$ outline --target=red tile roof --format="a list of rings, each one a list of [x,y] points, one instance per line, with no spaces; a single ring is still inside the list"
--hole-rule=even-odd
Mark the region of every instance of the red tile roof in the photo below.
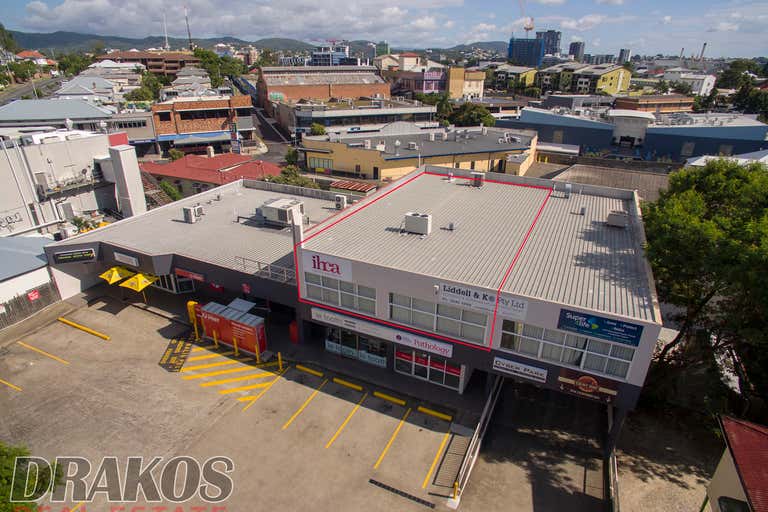
[[[35,59],[39,59],[44,58],[46,57],[39,52],[35,50],[24,50],[15,55],[22,59],[28,59],[26,58]]]
[[[399,55],[406,57],[420,57],[420,55],[416,53],[410,52],[406,52]]]
[[[233,154],[220,154],[212,158],[196,155],[188,155],[171,163],[161,164],[146,162],[140,164],[141,169],[155,176],[184,179],[217,185],[229,183],[243,178],[248,179],[262,179],[266,176],[276,176],[280,174],[280,167],[272,163],[260,161],[252,161],[249,156]]]
[[[337,189],[364,192],[366,193],[376,189],[377,187],[375,185],[346,180],[339,180],[331,183],[330,187]]]
[[[723,416],[721,420],[722,427],[726,440],[751,508],[752,512],[768,512],[768,427],[763,426],[735,418]]]

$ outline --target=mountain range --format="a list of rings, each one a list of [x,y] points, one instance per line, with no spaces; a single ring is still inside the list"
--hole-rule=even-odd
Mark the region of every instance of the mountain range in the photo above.
[[[133,38],[60,31],[49,33],[34,33],[9,30],[17,44],[24,48],[59,52],[90,51],[96,48],[109,48],[125,50],[133,48],[141,49],[162,47],[164,43],[164,36],[151,36],[143,38]],[[236,46],[252,45],[257,48],[267,48],[280,51],[310,51],[315,45],[299,40],[287,38],[264,38],[252,41],[227,36],[211,38],[193,38],[193,42],[202,48],[210,48],[219,42]],[[449,48],[430,48],[434,52],[459,52],[477,48],[498,52],[503,55],[506,51],[507,43],[500,41],[481,42],[459,45]],[[352,53],[369,51],[368,41],[356,40],[347,42]],[[188,44],[187,39],[169,37],[169,43],[172,48],[186,48]]]

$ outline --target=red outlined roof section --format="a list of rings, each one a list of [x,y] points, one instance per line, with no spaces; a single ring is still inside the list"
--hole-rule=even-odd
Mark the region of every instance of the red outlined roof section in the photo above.
[[[753,512],[768,512],[768,427],[749,422],[744,420],[723,416],[721,420],[722,429],[746,495]]]
[[[241,179],[263,179],[268,176],[276,176],[280,174],[280,167],[273,163],[253,160],[249,156],[233,154],[221,154],[210,157],[195,155],[188,155],[171,163],[161,164],[150,162],[144,162],[140,164],[142,170],[158,177],[163,177],[183,179],[216,185],[226,184]]]

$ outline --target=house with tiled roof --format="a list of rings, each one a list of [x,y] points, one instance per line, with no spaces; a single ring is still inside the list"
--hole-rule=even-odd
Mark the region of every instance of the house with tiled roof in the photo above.
[[[707,489],[707,498],[712,512],[768,512],[768,427],[732,417],[722,416],[720,422],[726,448]]]
[[[248,156],[228,153],[210,156],[187,155],[171,163],[161,164],[150,162],[140,163],[141,170],[150,174],[158,180],[170,182],[185,197],[202,192],[211,188],[242,179],[262,180],[268,176],[279,176],[281,169],[277,164],[252,159]]]

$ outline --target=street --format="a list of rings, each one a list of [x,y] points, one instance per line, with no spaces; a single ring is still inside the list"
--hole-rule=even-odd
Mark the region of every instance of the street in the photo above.
[[[42,98],[48,95],[59,87],[64,78],[60,76],[44,79],[40,79],[17,85],[9,86],[4,90],[0,92],[0,104],[5,104],[17,99],[27,96],[34,98],[35,93],[33,89],[33,81],[39,97]]]

